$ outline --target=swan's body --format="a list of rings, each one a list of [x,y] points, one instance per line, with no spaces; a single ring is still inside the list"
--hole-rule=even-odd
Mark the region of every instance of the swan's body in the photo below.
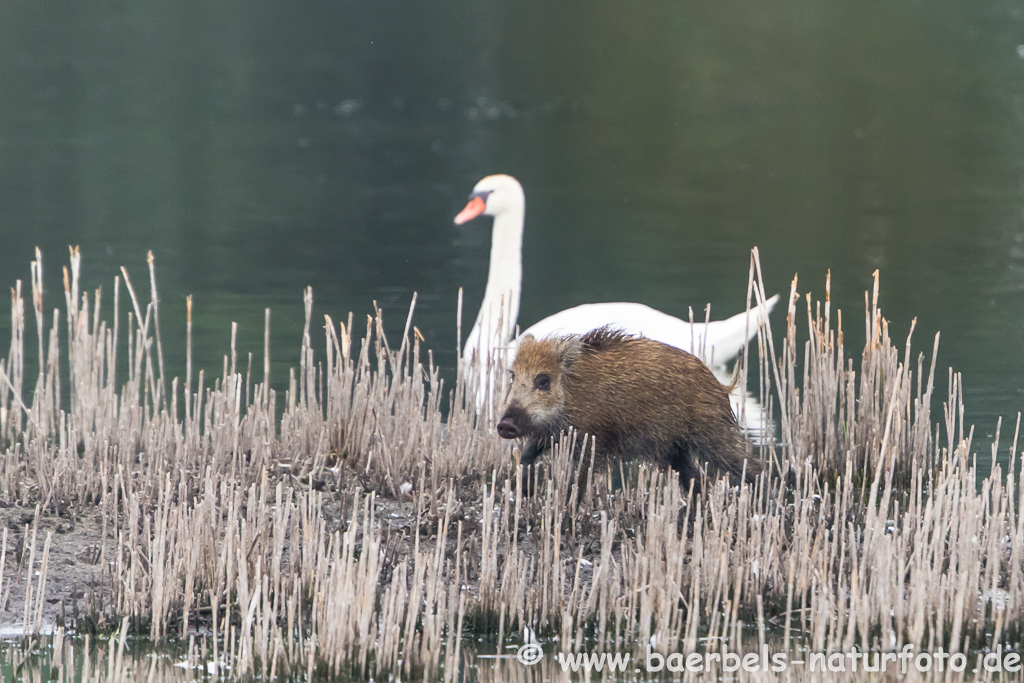
[[[599,303],[581,305],[561,311],[538,322],[523,332],[523,336],[529,334],[539,338],[550,335],[581,334],[606,325],[612,325],[626,332],[643,336],[689,352],[700,357],[709,365],[722,366],[738,355],[749,338],[757,333],[760,309],[755,309],[749,325],[746,313],[740,313],[725,320],[706,323],[689,323],[640,303]],[[778,299],[777,294],[765,302],[764,317],[772,308]]]
[[[468,205],[455,218],[456,224],[462,224],[482,214],[494,217],[492,242],[488,279],[482,304],[463,350],[463,360],[482,363],[507,346],[512,339],[518,315],[522,285],[522,240],[525,211],[525,198],[521,185],[509,175],[492,175],[484,178],[475,186]],[[693,324],[639,303],[600,303],[586,304],[567,309],[539,321],[523,332],[539,338],[552,334],[583,334],[597,328],[610,325],[632,334],[639,334],[693,353],[710,365],[724,365],[734,358],[758,329],[778,300],[777,294],[757,308],[750,320],[742,313],[725,320]],[[510,365],[514,355],[514,346],[502,361]]]

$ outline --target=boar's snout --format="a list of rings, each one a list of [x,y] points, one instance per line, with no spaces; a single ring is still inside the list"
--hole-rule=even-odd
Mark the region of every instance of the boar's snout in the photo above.
[[[510,439],[517,438],[520,434],[520,430],[511,418],[505,417],[497,424],[498,435],[505,439]]]
[[[505,439],[511,439],[521,437],[524,430],[523,426],[526,420],[526,414],[522,407],[516,403],[512,403],[506,409],[496,427],[498,432],[499,436]]]

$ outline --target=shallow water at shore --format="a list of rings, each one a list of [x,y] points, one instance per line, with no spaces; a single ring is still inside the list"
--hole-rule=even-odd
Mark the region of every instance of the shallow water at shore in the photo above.
[[[468,636],[461,642],[457,674],[444,670],[426,679],[418,672],[369,678],[358,670],[327,677],[324,671],[277,671],[272,678],[265,672],[246,675],[247,680],[272,680],[296,683],[313,680],[330,680],[347,683],[369,680],[431,680],[459,683],[531,683],[592,680],[620,683],[639,681],[721,680],[768,681],[784,675],[789,680],[869,681],[879,679],[933,681],[948,680],[947,673],[965,680],[1019,671],[1019,658],[1007,651],[997,660],[987,651],[956,655],[895,650],[873,651],[864,656],[835,653],[813,654],[797,646],[784,655],[780,633],[774,633],[759,647],[756,636],[737,652],[724,643],[711,649],[706,642],[695,653],[663,654],[648,648],[639,653],[610,653],[599,669],[591,653],[560,653],[556,642],[526,647],[508,644],[496,655],[493,638]],[[200,635],[181,642],[154,647],[142,637],[122,641],[117,633],[100,637],[38,636],[26,641],[0,640],[0,676],[12,681],[119,681],[142,680],[171,682],[230,680],[231,668],[221,656],[216,662],[211,656],[211,643]]]

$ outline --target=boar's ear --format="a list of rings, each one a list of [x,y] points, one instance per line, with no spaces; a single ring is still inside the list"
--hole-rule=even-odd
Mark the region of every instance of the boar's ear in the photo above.
[[[569,369],[578,358],[582,351],[583,347],[579,336],[567,336],[560,339],[556,342],[556,348],[559,354],[559,361],[563,368]]]
[[[520,337],[512,342],[511,348],[515,349],[517,355],[525,348],[527,348],[536,343],[536,338],[532,335],[526,335]]]

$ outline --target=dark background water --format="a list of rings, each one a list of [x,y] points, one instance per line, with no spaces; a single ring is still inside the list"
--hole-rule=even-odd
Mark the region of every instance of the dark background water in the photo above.
[[[82,245],[86,287],[109,286],[122,264],[144,290],[146,250],[157,255],[165,354],[172,371],[183,373],[185,295],[195,295],[197,363],[218,374],[233,320],[240,324],[240,351],[262,356],[263,307],[273,308],[274,381],[282,384],[297,361],[302,319],[301,289],[314,286],[317,328],[322,314],[362,319],[376,299],[398,335],[413,291],[419,292],[416,321],[442,365],[454,365],[456,294],[462,285],[471,322],[486,281],[490,223],[451,224],[472,186],[483,175],[504,171],[520,178],[527,194],[522,324],[575,304],[606,300],[638,300],[682,317],[712,301],[714,318],[743,310],[750,248],[759,246],[768,290],[785,293],[797,272],[800,292],[821,296],[830,269],[833,302],[844,310],[850,349],[863,343],[863,293],[879,268],[883,309],[900,341],[917,316],[916,348],[930,352],[933,333],[941,329],[939,386],[949,366],[963,372],[968,418],[984,437],[1000,415],[1013,421],[1024,402],[1024,7],[1004,0],[963,3],[950,0],[772,1],[622,0],[573,3],[442,0],[423,4],[383,0],[290,3],[226,0],[46,3],[8,0],[0,25],[0,284],[27,278],[35,245],[45,250],[49,309],[62,304],[59,272],[69,243]]]

